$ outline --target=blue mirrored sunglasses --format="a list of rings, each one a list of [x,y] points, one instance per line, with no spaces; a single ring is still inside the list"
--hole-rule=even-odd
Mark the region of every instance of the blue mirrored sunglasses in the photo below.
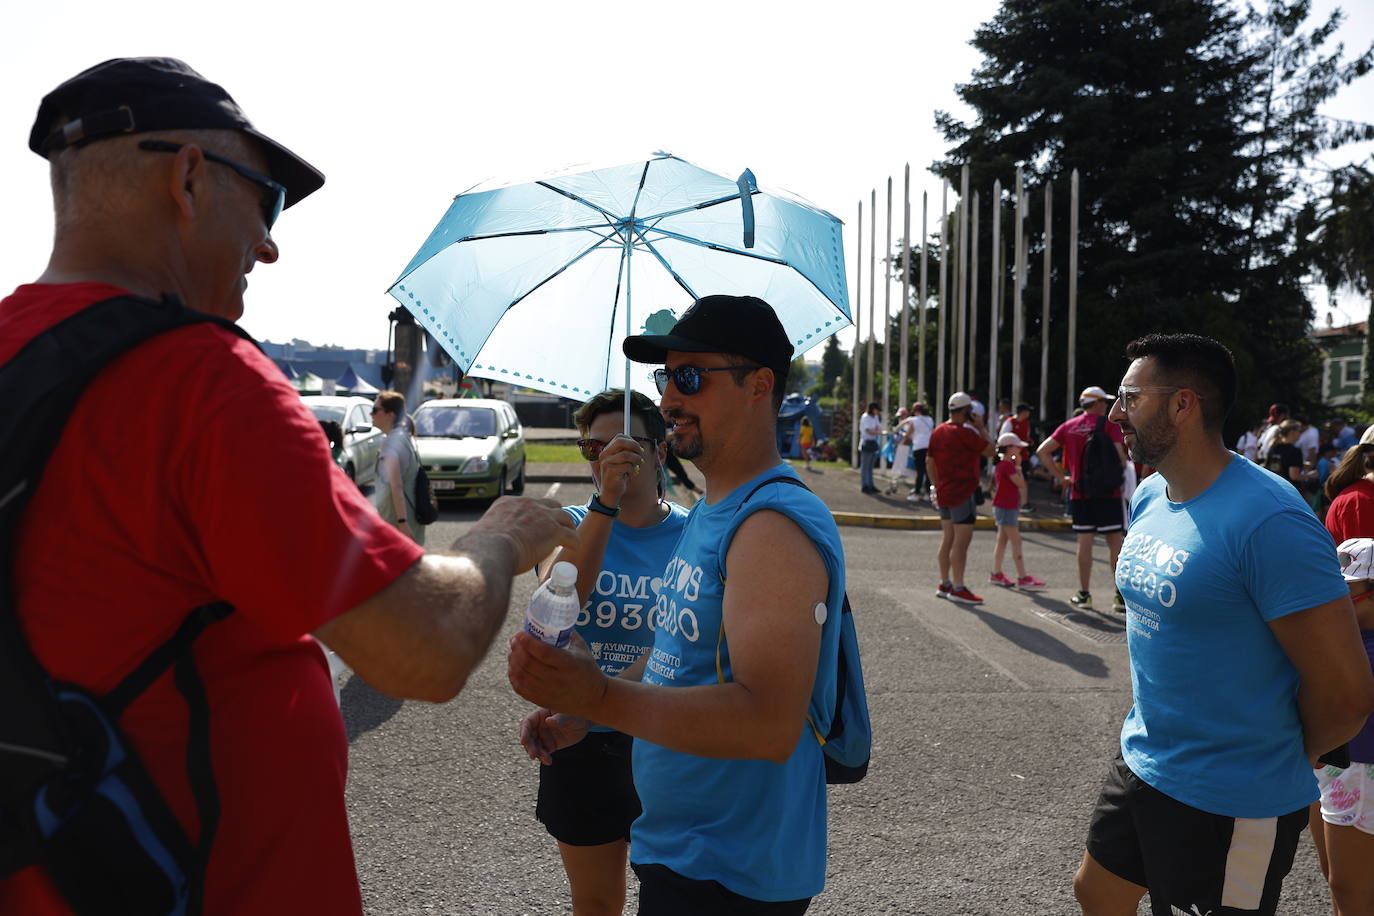
[[[650,375],[655,382],[660,395],[665,393],[670,377],[679,392],[682,396],[693,396],[700,391],[704,373],[722,371],[753,371],[763,367],[755,365],[742,365],[705,368],[690,366],[682,366],[671,369],[663,368],[654,370]]]
[[[232,160],[207,151],[201,151],[205,159],[228,167],[247,180],[256,184],[263,188],[262,211],[266,228],[270,230],[284,208],[287,190],[285,186],[269,177]],[[176,153],[182,149],[183,144],[159,140],[144,140],[138,144],[140,149],[148,151]]]

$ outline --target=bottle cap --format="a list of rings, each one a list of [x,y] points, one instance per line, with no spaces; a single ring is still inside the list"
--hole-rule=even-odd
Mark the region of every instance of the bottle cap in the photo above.
[[[574,564],[564,561],[554,564],[551,575],[551,580],[556,586],[564,588],[574,586],[577,579],[577,569]]]

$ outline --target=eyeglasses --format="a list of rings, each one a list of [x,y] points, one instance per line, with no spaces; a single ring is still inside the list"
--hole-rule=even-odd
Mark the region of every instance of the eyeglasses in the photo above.
[[[577,440],[576,444],[583,458],[589,462],[598,460],[603,450],[609,443],[593,438],[585,438]],[[637,437],[632,438],[647,449],[653,449],[657,443],[653,438]]]
[[[1138,395],[1146,393],[1174,393],[1184,390],[1192,390],[1179,386],[1120,386],[1117,393],[1117,400],[1121,402],[1127,411],[1133,410],[1138,404]],[[1194,391],[1194,396],[1199,400],[1204,399]]]
[[[700,392],[703,373],[722,371],[754,371],[764,367],[756,365],[741,365],[706,368],[691,366],[682,366],[671,369],[663,368],[654,370],[649,376],[655,381],[660,394],[665,393],[670,377],[682,396],[692,396]]]
[[[265,190],[261,205],[266,228],[270,230],[284,208],[287,190],[285,186],[269,177],[232,160],[207,151],[201,151],[206,160],[224,165],[232,169],[242,177],[260,186]],[[146,151],[175,153],[183,149],[183,144],[157,140],[144,140],[139,143],[139,148]]]
[[[380,412],[381,408],[374,405],[371,409],[371,414],[374,415]]]

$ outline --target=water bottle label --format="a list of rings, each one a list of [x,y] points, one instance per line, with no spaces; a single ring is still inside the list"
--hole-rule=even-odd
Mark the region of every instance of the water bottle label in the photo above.
[[[525,630],[541,641],[559,648],[565,648],[570,644],[572,627],[558,631],[552,632],[537,621],[527,617],[525,624]]]

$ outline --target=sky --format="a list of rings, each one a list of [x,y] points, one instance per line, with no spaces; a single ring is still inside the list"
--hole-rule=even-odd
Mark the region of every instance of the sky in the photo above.
[[[179,56],[232,94],[259,129],[319,167],[328,176],[324,189],[284,214],[274,231],[282,259],[253,270],[242,325],[260,339],[385,348],[388,313],[396,303],[385,293],[457,193],[485,180],[520,179],[569,164],[630,162],[662,149],[731,177],[750,167],[760,183],[799,195],[845,220],[846,270],[854,289],[856,208],[874,189],[879,199],[878,234],[884,236],[886,179],[894,178],[894,238],[901,236],[902,169],[911,163],[914,228],[922,190],[930,192],[933,226],[941,187],[926,169],[946,150],[932,117],[941,108],[968,117],[954,91],[980,60],[969,42],[976,27],[996,13],[996,0],[938,4],[860,0],[834,4],[704,0],[688,5],[630,2],[415,3],[324,5],[287,0],[252,8],[139,0],[118,4],[73,2],[13,4],[4,13],[9,41],[0,60],[0,251],[0,291],[29,281],[42,271],[50,248],[52,222],[45,163],[25,146],[38,101],[50,88],[95,63],[115,56]],[[1374,4],[1346,0],[1348,22],[1340,36],[1352,51],[1374,41]],[[1368,118],[1374,110],[1373,75],[1332,102],[1330,114]],[[1346,296],[1336,323],[1363,318],[1364,303]],[[1327,157],[1333,165],[1374,152],[1368,145]],[[1319,321],[1325,321],[1325,294],[1316,291]],[[1314,0],[1318,16],[1330,10],[1334,0]],[[868,280],[861,291],[867,320]],[[847,349],[853,330],[840,333]]]

